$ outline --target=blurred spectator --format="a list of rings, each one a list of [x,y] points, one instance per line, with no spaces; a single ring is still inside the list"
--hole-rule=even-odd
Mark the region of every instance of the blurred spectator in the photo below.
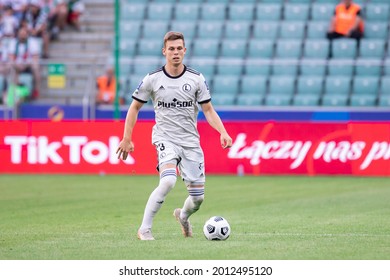
[[[80,18],[84,11],[85,7],[83,2],[81,1],[83,0],[69,0],[68,5],[69,10],[68,19],[68,23],[70,24],[78,30],[80,30]]]
[[[67,3],[65,0],[44,0],[43,8],[44,10],[48,15],[48,28],[50,32],[51,38],[51,39],[55,39],[57,38],[60,31],[64,29],[67,23],[68,12],[68,8]]]
[[[9,60],[12,64],[13,69],[15,72],[15,77],[14,81],[13,81],[15,85],[20,85],[19,78],[20,73],[33,73],[33,87],[32,98],[37,98],[39,95],[40,82],[39,51],[40,53],[39,47],[40,48],[36,40],[29,39],[28,31],[26,27],[21,27],[18,31],[17,38],[16,38],[10,42],[9,51]]]
[[[28,28],[29,33],[31,37],[42,39],[43,43],[43,53],[42,58],[49,58],[49,42],[50,38],[49,34],[47,30],[47,26],[48,14],[41,8],[41,4],[39,0],[30,0],[30,2],[22,23],[24,25]]]
[[[105,69],[106,70],[105,74],[97,78],[97,88],[96,103],[99,104],[113,104],[115,100],[116,90],[116,80],[114,72],[114,69],[110,66]],[[121,99],[120,104],[123,104],[123,101]]]
[[[17,18],[20,23],[27,9],[29,0],[11,0],[7,2],[10,4],[11,4],[14,12],[15,17]]]
[[[361,9],[359,5],[352,2],[352,0],[342,0],[342,3],[338,4],[335,9],[334,15],[331,21],[328,33],[327,35],[328,39],[347,38],[353,38],[359,40],[363,35],[364,27],[364,23],[361,14]]]
[[[18,28],[20,23],[18,19],[14,14],[14,12],[11,5],[5,5],[3,8],[3,13],[1,19],[2,32],[2,36],[11,38],[15,37],[16,33],[16,31]]]

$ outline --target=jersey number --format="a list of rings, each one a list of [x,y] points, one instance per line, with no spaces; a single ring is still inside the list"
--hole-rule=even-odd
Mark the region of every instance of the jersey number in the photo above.
[[[165,147],[163,143],[159,143],[161,144],[158,144],[158,148],[160,151],[164,151],[165,149]]]

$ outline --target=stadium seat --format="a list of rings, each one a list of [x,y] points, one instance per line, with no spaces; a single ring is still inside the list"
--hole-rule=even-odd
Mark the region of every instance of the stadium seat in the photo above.
[[[241,80],[241,94],[244,95],[256,95],[263,96],[267,91],[267,80],[268,80],[267,76],[260,76],[244,75]]]
[[[264,3],[274,3],[281,4],[286,1],[284,0],[259,0],[259,2]]]
[[[298,71],[298,60],[296,59],[287,59],[283,58],[285,59],[275,59],[273,60],[272,69],[272,74],[275,75],[282,75],[280,76],[290,75],[294,76],[297,75]]]
[[[364,107],[371,106],[375,106],[376,104],[377,96],[375,95],[365,94],[363,95],[352,95],[350,98],[350,106],[354,106],[355,107],[360,106]]]
[[[313,1],[311,0],[289,0],[289,3],[300,3],[309,4]]]
[[[383,76],[381,80],[380,91],[380,93],[382,97],[385,96],[390,97],[390,76]]]
[[[301,60],[300,65],[300,74],[303,75],[313,75],[324,76],[326,72],[327,65],[327,61],[323,59],[307,59],[305,58]]]
[[[211,21],[200,21],[198,25],[198,37],[204,39],[204,38],[211,39],[218,39],[222,36],[223,26],[223,22],[221,21],[213,21],[209,20]]]
[[[283,15],[285,21],[305,21],[308,19],[309,15],[309,5],[305,4],[287,2],[284,6],[284,11]]]
[[[354,72],[354,60],[350,59],[332,59],[328,61],[328,75],[333,76],[351,76]]]
[[[172,4],[170,3],[149,3],[147,6],[147,18],[150,20],[170,20],[172,17],[173,12],[172,9]]]
[[[216,58],[198,57],[193,57],[195,58],[191,59],[188,65],[196,70],[200,72],[205,76],[206,80],[210,80],[210,79],[215,73]]]
[[[249,37],[250,33],[250,22],[248,21],[228,21],[225,25],[225,37],[229,39],[246,39]]]
[[[221,56],[226,57],[232,57],[243,58],[246,54],[246,40],[244,40],[224,39],[221,44]]]
[[[335,9],[335,5],[332,3],[318,3],[318,0],[317,2],[312,4],[311,15],[311,20],[314,21],[325,21],[329,23],[334,14]]]
[[[331,95],[327,94],[322,97],[322,105],[325,106],[333,107],[340,106],[344,107],[347,106],[348,99],[348,95],[344,95],[340,96],[336,95]]]
[[[253,37],[257,39],[271,39],[275,40],[279,35],[279,22],[275,22],[269,21],[271,22],[265,21],[257,21],[254,23],[253,32]]]
[[[207,2],[211,2],[218,3],[221,4],[219,3],[226,4],[227,4],[231,1],[229,0],[214,0],[210,1]]]
[[[215,75],[213,79],[212,93],[215,95],[235,95],[238,93],[239,85],[239,77],[235,75]]]
[[[247,60],[246,60],[244,64],[244,71],[246,75],[269,76],[268,75],[270,74],[271,70],[271,60],[269,59],[255,59],[251,58]]]
[[[132,20],[130,21],[139,20],[143,20],[145,17],[145,4],[135,3],[124,3],[121,7],[121,19],[124,20]]]
[[[319,96],[315,96],[304,94],[298,94],[294,96],[292,105],[295,106],[318,106],[320,98]]]
[[[304,57],[309,58],[316,58],[323,59],[328,58],[329,54],[329,41],[325,39],[309,39],[304,41]]]
[[[254,5],[249,3],[233,3],[229,5],[228,16],[229,20],[249,21],[252,21],[254,17]]]
[[[388,3],[388,0],[371,0],[370,3],[370,4],[379,3]]]
[[[132,57],[136,52],[136,41],[131,39],[124,39],[120,40],[120,53],[122,57]],[[160,43],[161,45],[161,40]],[[161,54],[161,49],[160,52]]]
[[[162,55],[162,51],[161,50],[163,46],[162,40],[158,39],[140,39],[139,41],[138,50],[137,54],[143,56],[158,56]]]
[[[265,105],[268,106],[289,106],[291,102],[292,96],[293,95],[282,95],[272,94],[268,94],[265,99]]]
[[[380,59],[368,59],[360,58],[356,60],[356,75],[361,76],[380,76],[382,71],[382,60]]]
[[[321,76],[301,76],[298,78],[297,85],[297,92],[298,94],[309,95],[317,96],[319,98],[323,90],[323,77]]]
[[[366,6],[366,20],[369,21],[379,21],[388,22],[389,20],[389,13],[390,15],[389,7],[390,5],[388,4],[370,4]]]
[[[298,40],[280,39],[278,40],[277,41],[276,48],[276,52],[275,54],[277,58],[292,58],[296,59],[300,58],[302,51],[301,44],[301,40]]]
[[[230,58],[220,58],[216,66],[217,68],[217,74],[222,75],[235,75],[239,76],[242,74],[243,68],[243,61],[242,59]]]
[[[390,96],[386,95],[387,96],[381,95],[379,98],[378,105],[382,107],[390,107]]]
[[[364,34],[364,38],[371,39],[382,39],[387,38],[388,34],[388,23],[386,22],[367,22],[365,23]]]
[[[305,31],[305,22],[295,21],[285,21],[281,23],[280,28],[280,38],[283,39],[301,39],[304,37]]]
[[[258,1],[256,0],[234,0],[231,2],[236,3],[255,3]]]
[[[374,76],[357,76],[353,79],[353,83],[352,92],[355,95],[364,95],[366,94],[373,95],[377,96],[379,89],[379,78],[378,76],[372,77]]]
[[[200,8],[198,3],[177,3],[175,6],[174,14],[174,18],[175,20],[186,21],[196,21],[199,17]],[[174,30],[176,29],[171,28]]]
[[[166,21],[155,21],[145,20],[143,24],[143,38],[151,38],[149,39],[163,38],[166,33],[168,30],[168,22]]]
[[[271,76],[269,80],[269,94],[272,95],[280,95],[291,96],[295,91],[295,78],[291,76]]]
[[[245,95],[239,95],[237,98],[237,105],[246,106],[257,106],[261,105],[264,96],[259,94],[247,94]]]
[[[355,58],[355,57],[357,53],[357,43],[355,39],[336,39],[338,40],[333,40],[332,45],[332,56],[335,58]]]
[[[155,70],[160,66],[161,66],[159,57],[138,57],[138,56],[134,59],[133,70],[133,74],[138,75],[145,75]]]
[[[390,76],[390,58],[388,58],[382,62],[385,64],[383,66],[384,70],[383,68],[384,75]]]
[[[217,57],[219,50],[219,42],[218,40],[208,39],[198,39],[194,41],[193,46],[193,52],[192,54],[196,56],[211,57]]]
[[[281,18],[281,14],[282,8],[281,4],[274,4],[262,3],[258,3],[256,7],[256,19],[259,21],[279,21]]]
[[[226,6],[225,4],[217,3],[205,3],[201,5],[201,19],[204,20],[221,21],[225,20],[226,16]]]
[[[212,93],[212,99],[213,105],[218,106],[227,106],[234,105],[235,97],[234,95],[213,95]]]
[[[310,39],[325,39],[328,30],[329,24],[329,22],[321,21],[309,21],[307,25],[307,38]]]
[[[132,39],[138,39],[141,33],[141,22],[139,21],[122,21],[120,25],[120,34],[121,38]]]
[[[194,21],[175,20],[171,22],[171,30],[173,30],[184,33],[185,39],[187,42],[187,39],[193,39],[196,35],[196,22]]]
[[[249,42],[248,53],[248,57],[253,58],[269,58],[273,57],[274,49],[274,41],[272,40],[250,40]]]
[[[362,39],[360,43],[359,53],[360,57],[365,58],[382,58],[384,54],[385,50],[385,41],[381,40],[369,39]]]
[[[321,3],[334,4],[332,5],[337,4],[341,1],[337,0],[316,0],[314,1],[318,3]]]
[[[119,65],[120,71],[120,76],[125,77],[127,77],[131,72],[133,67],[132,66],[132,59],[129,57],[123,57],[125,58],[121,58]],[[142,73],[145,75],[146,75],[146,73]]]
[[[351,89],[351,78],[344,76],[327,76],[325,80],[325,86],[324,91],[325,89],[325,94],[329,95],[344,96],[348,96],[349,93]]]

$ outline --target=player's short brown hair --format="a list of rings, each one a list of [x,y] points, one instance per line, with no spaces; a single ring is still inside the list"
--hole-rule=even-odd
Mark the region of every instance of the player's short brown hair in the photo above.
[[[166,33],[164,37],[164,49],[166,45],[167,40],[168,41],[172,41],[180,39],[183,40],[183,46],[185,46],[185,44],[184,35],[180,32],[170,31]]]

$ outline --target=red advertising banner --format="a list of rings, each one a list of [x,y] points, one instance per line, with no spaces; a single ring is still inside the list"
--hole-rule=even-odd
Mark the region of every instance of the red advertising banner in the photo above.
[[[201,142],[205,155],[205,165],[207,174],[236,174],[237,170],[249,175],[272,174],[293,174],[324,175],[331,174],[377,176],[390,176],[390,123],[327,123],[245,122],[225,122],[226,127],[233,139],[232,149],[222,150],[219,141],[219,134],[203,121],[197,125],[201,136]],[[123,132],[123,122],[93,122],[75,121],[57,122],[1,121],[0,126],[0,173],[69,173],[92,174],[100,173],[115,174],[156,174],[157,156],[151,141],[151,131],[154,123],[150,121],[139,121],[135,128],[133,138],[135,150],[126,162],[118,160],[115,153]]]

